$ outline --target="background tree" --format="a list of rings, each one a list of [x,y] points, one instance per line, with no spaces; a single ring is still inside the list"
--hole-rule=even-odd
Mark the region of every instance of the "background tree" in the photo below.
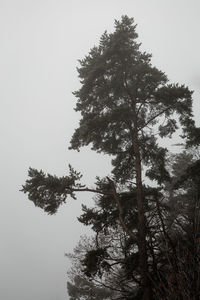
[[[70,297],[70,300],[98,300],[111,299],[110,294],[112,293],[108,289],[96,286],[95,284],[82,276],[77,276],[73,277],[73,282],[67,282],[67,287],[68,293]]]
[[[73,253],[67,253],[66,256],[70,259],[71,263],[71,269],[67,271],[68,275],[67,289],[71,300],[91,300],[96,299],[100,300],[107,299],[107,300],[112,299],[113,290],[107,288],[100,283],[91,280],[91,278],[86,275],[82,263],[84,261],[86,253],[91,251],[95,249],[95,243],[94,239],[82,235],[78,244],[74,249]]]
[[[172,237],[176,240],[178,273],[177,283],[177,293],[185,297],[185,299],[199,299],[200,295],[199,293],[200,283],[200,254],[199,249],[200,217],[200,161],[195,154],[194,151],[189,153],[186,152],[176,155],[174,163],[173,173],[174,177],[173,184],[173,193],[171,193],[169,201],[171,207],[176,213],[171,214],[172,219],[170,231],[172,231]]]

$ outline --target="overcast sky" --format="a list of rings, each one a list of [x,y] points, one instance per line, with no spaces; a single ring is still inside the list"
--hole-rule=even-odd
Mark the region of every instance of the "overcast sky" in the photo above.
[[[67,173],[67,166],[69,162],[85,175],[83,180],[92,186],[96,175],[105,176],[110,170],[109,158],[97,155],[86,149],[79,153],[68,150],[70,138],[79,121],[79,115],[73,111],[75,99],[71,92],[80,87],[76,70],[78,59],[83,58],[98,41],[104,30],[112,31],[114,19],[119,19],[124,14],[135,18],[139,39],[142,43],[142,49],[153,54],[153,64],[166,73],[171,81],[186,84],[194,91],[194,110],[196,122],[200,125],[199,119],[200,109],[199,101],[200,91],[200,43],[199,38],[200,20],[199,16],[200,8],[199,0],[92,0],[0,0],[0,131],[1,141],[0,170],[1,174],[0,247],[0,300],[61,300],[68,299],[66,289],[66,272],[70,265],[63,254],[72,250],[82,233],[87,232],[75,219],[80,213],[80,203],[90,203],[91,195],[80,195],[77,201],[70,200],[55,216],[49,216],[30,202],[19,190],[27,177],[27,171],[30,166],[61,176]]]

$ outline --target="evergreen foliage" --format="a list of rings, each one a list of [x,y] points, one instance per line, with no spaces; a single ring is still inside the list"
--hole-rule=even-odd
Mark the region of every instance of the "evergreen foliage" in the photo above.
[[[183,85],[169,83],[166,75],[151,64],[151,55],[141,51],[137,39],[136,26],[133,19],[123,15],[120,21],[115,21],[115,31],[109,35],[106,31],[102,36],[98,46],[94,47],[86,57],[80,61],[78,70],[81,86],[79,90],[74,92],[77,101],[75,110],[81,113],[80,122],[72,137],[70,148],[79,151],[81,147],[91,145],[93,150],[112,156],[112,178],[97,179],[95,188],[88,188],[80,183],[81,174],[69,166],[69,175],[61,178],[30,168],[29,177],[22,189],[34,204],[50,214],[54,214],[61,204],[65,203],[67,197],[76,198],[76,192],[93,192],[97,195],[94,208],[82,207],[83,212],[78,221],[93,229],[95,236],[90,248],[84,248],[84,255],[81,251],[72,259],[79,267],[72,272],[68,288],[71,299],[93,299],[96,292],[96,299],[127,299],[132,300],[141,299],[145,300],[156,299],[198,299],[200,286],[199,269],[198,235],[199,231],[200,172],[199,159],[195,159],[191,153],[184,152],[169,159],[168,150],[160,146],[157,138],[171,137],[179,129],[187,147],[198,146],[200,142],[199,128],[195,127],[192,112],[192,91]],[[144,184],[143,166],[146,171],[146,176],[155,181],[156,187],[151,187]]]
[[[151,55],[140,51],[140,45],[137,41],[136,25],[133,24],[133,19],[123,15],[121,21],[115,21],[115,32],[110,34],[106,32],[101,36],[99,47],[94,47],[86,57],[80,61],[80,66],[78,69],[80,80],[82,85],[80,89],[73,94],[77,97],[76,111],[81,112],[80,126],[76,130],[72,138],[70,148],[79,150],[81,147],[92,143],[92,149],[97,151],[106,153],[114,156],[113,161],[113,173],[117,180],[124,182],[135,178],[135,158],[133,146],[133,131],[137,131],[140,148],[142,163],[148,165],[152,170],[147,174],[152,178],[156,179],[160,181],[168,178],[164,165],[166,150],[158,146],[154,133],[156,127],[161,137],[171,137],[178,127],[178,120],[185,135],[194,128],[194,122],[192,118],[192,93],[186,86],[175,84],[169,84],[166,75],[151,64]]]

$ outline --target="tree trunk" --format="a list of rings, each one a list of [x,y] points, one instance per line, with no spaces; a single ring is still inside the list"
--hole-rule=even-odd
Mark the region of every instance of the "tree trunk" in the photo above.
[[[137,197],[138,217],[138,239],[139,257],[140,269],[141,281],[143,292],[143,300],[150,300],[150,283],[148,275],[148,260],[146,244],[146,225],[144,211],[143,199],[142,190],[142,181],[141,160],[138,137],[137,124],[137,117],[135,112],[134,118],[133,141],[133,146],[135,159],[136,175],[136,193]]]

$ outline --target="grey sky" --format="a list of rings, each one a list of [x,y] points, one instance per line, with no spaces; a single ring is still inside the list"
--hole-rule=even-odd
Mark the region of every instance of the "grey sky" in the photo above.
[[[60,175],[66,174],[69,161],[77,169],[84,173],[84,179],[88,184],[92,184],[96,175],[105,175],[109,170],[109,159],[84,149],[79,153],[67,150],[71,136],[78,122],[79,116],[73,110],[75,99],[71,92],[79,87],[76,69],[77,60],[86,55],[91,47],[98,43],[99,38],[105,30],[112,31],[114,19],[119,19],[123,13],[135,18],[138,25],[137,30],[143,49],[153,54],[153,63],[168,75],[170,80],[188,85],[194,92],[194,110],[196,122],[200,125],[199,119],[200,107],[199,103],[200,89],[200,43],[199,38],[200,20],[199,16],[200,4],[199,0],[123,0],[64,0],[0,0],[0,118],[1,150],[0,162],[1,170],[0,251],[0,300],[67,300],[66,285],[66,271],[69,266],[64,254],[72,250],[82,233],[86,231],[75,219],[80,213],[80,203],[90,203],[91,195],[80,196],[78,201],[71,201],[60,209],[56,216],[48,216],[30,202],[25,195],[19,192],[20,187],[27,177],[27,170],[29,166]]]

